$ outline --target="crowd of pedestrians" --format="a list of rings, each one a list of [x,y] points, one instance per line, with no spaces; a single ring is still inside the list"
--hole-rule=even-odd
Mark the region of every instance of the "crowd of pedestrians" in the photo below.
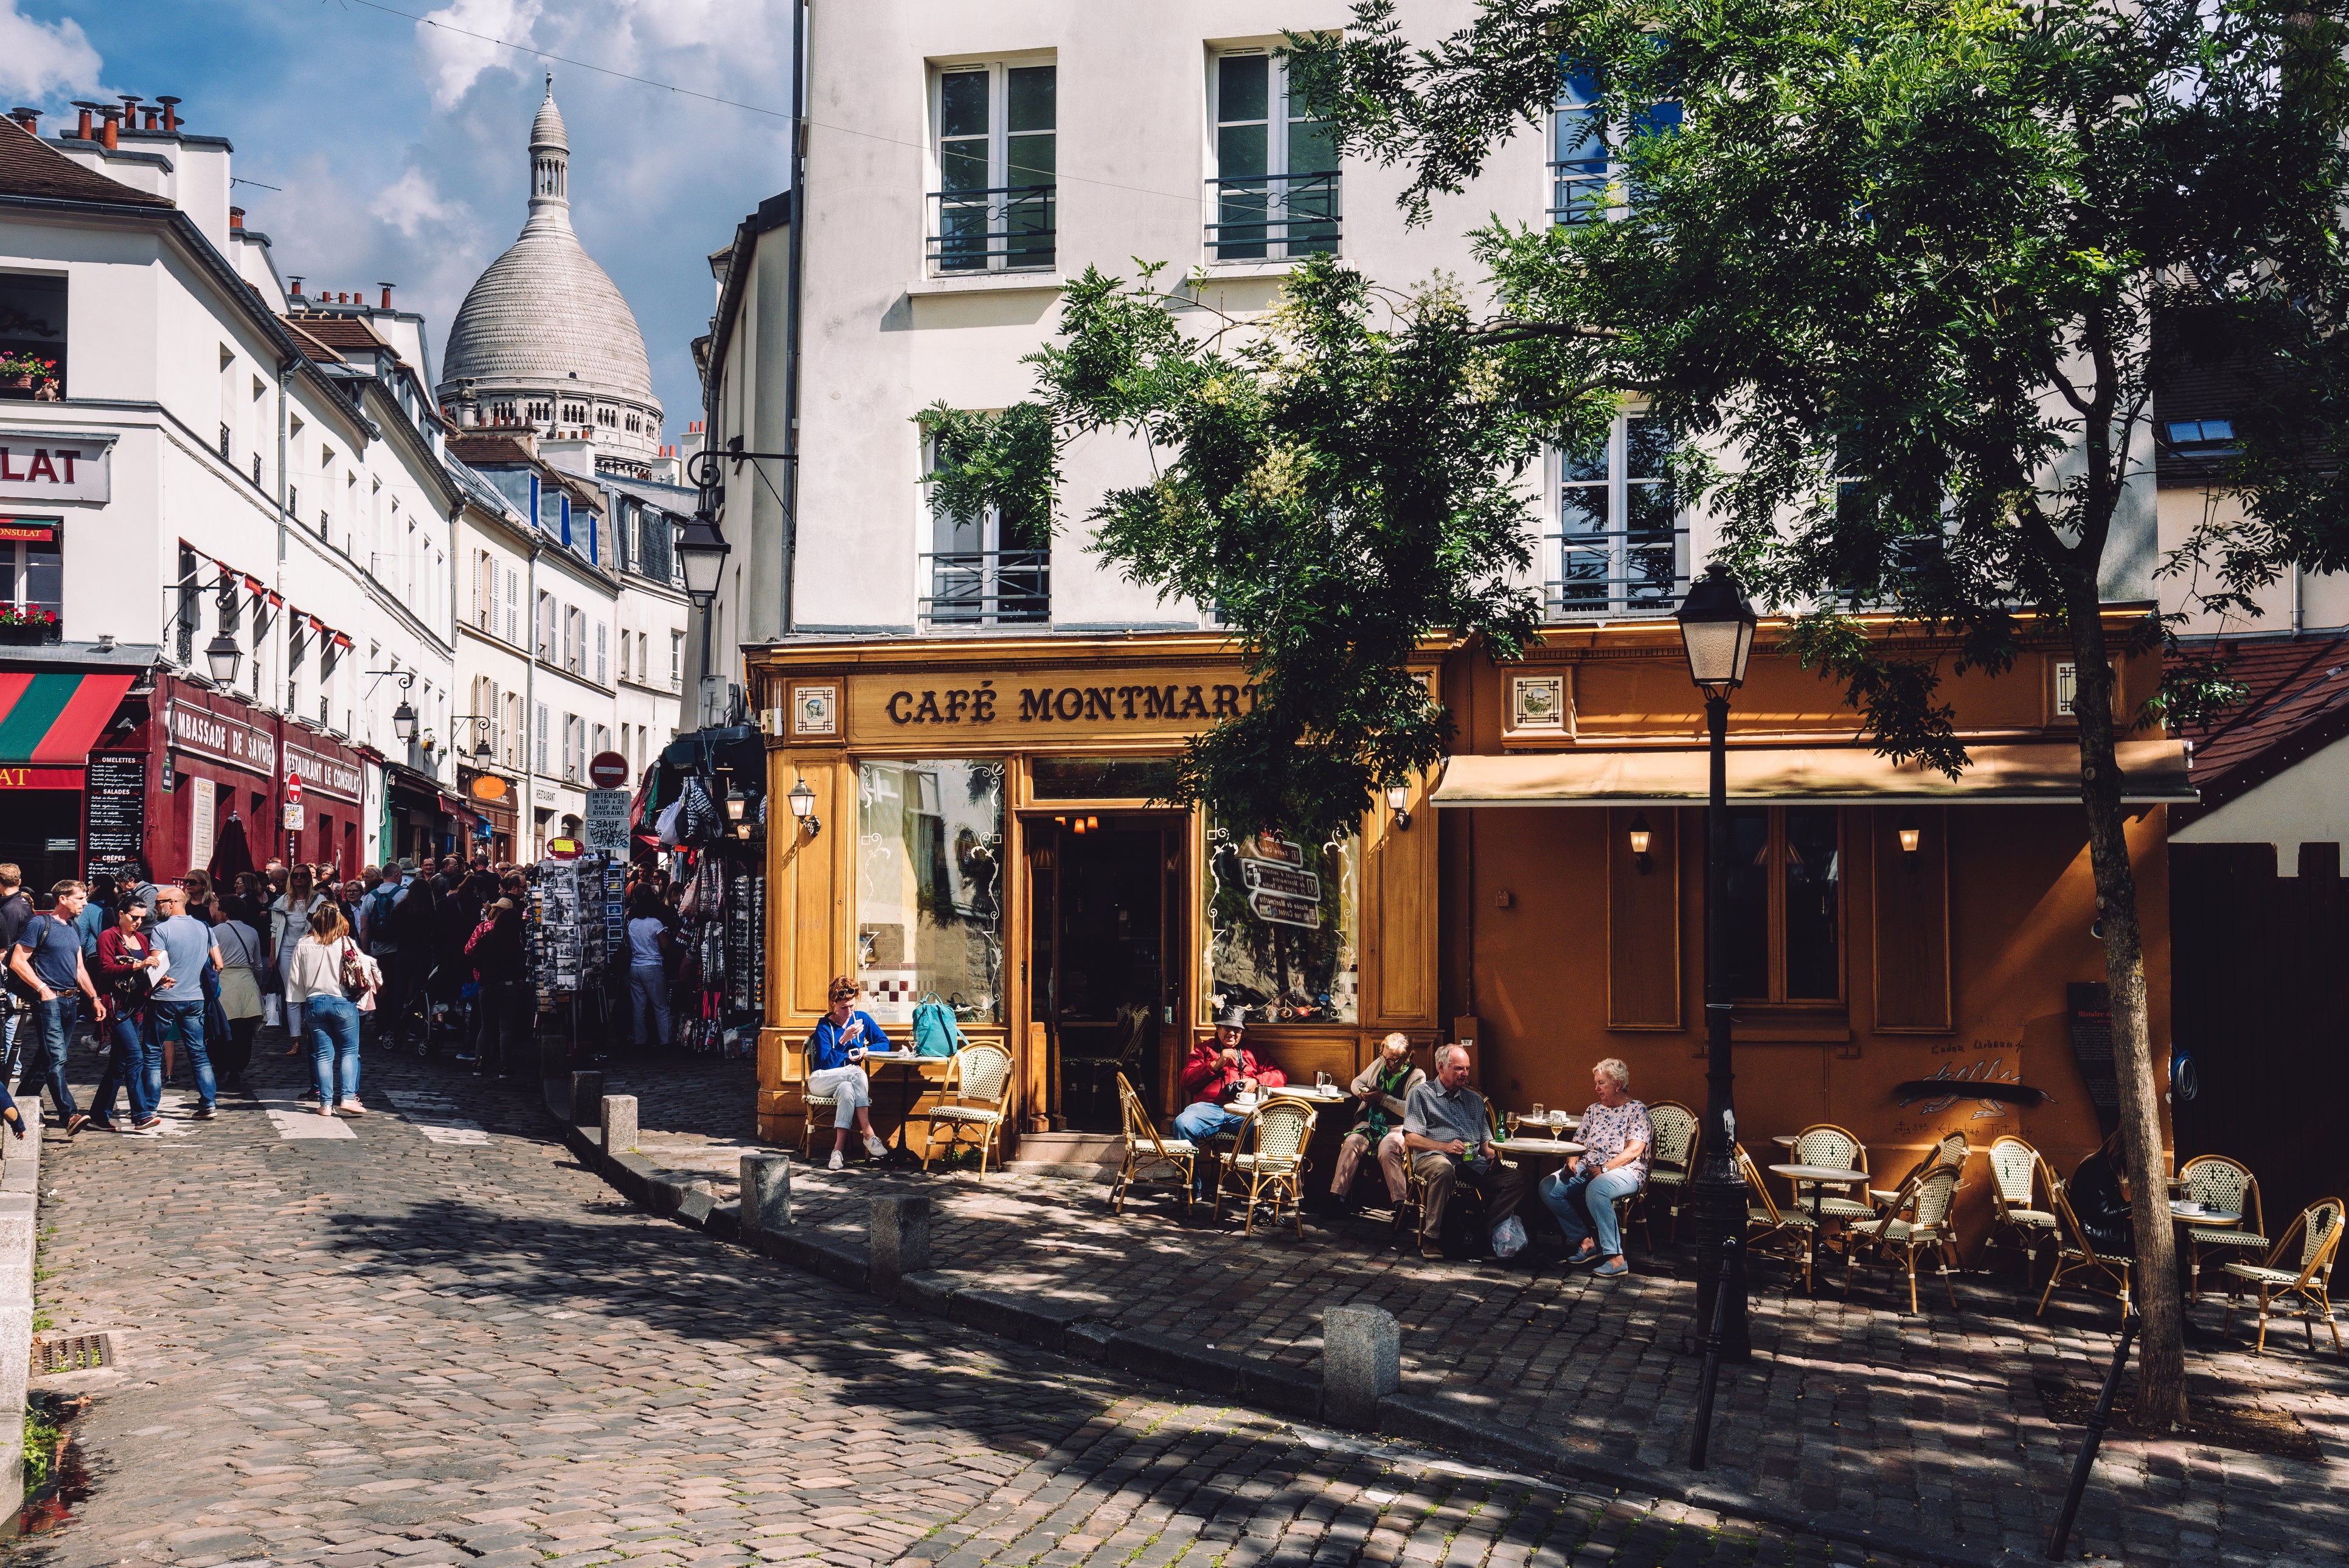
[[[331,866],[271,864],[215,882],[204,870],[160,885],[135,863],[115,876],[55,883],[38,908],[16,865],[0,863],[0,971],[7,994],[0,1120],[22,1137],[24,1122],[7,1091],[49,1094],[64,1129],[151,1134],[161,1127],[164,1087],[183,1081],[194,1089],[198,1119],[214,1118],[222,1092],[242,1090],[263,1030],[281,1031],[287,1057],[307,1051],[316,1112],[361,1116],[361,1037],[378,1048],[447,1049],[477,1075],[516,1077],[535,1069],[529,1053],[536,1005],[523,944],[527,873],[515,866],[447,857],[420,864],[408,857],[343,881]],[[77,1101],[66,1074],[69,1048],[85,1027],[104,1057],[103,1072],[86,1111]]]

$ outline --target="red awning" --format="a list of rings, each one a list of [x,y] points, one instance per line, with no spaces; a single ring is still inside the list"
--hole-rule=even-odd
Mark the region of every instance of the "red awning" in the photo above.
[[[132,673],[0,673],[0,765],[81,765],[135,678]]]

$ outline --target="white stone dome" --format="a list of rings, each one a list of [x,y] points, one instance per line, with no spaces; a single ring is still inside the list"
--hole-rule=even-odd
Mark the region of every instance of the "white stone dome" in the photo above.
[[[547,410],[522,421],[545,428],[585,424],[617,450],[650,454],[657,446],[661,416],[640,327],[616,285],[583,248],[570,223],[567,191],[568,135],[552,94],[552,73],[529,138],[533,181],[528,218],[515,242],[486,269],[469,292],[450,327],[442,359],[441,404]],[[575,402],[587,411],[575,420],[565,412]]]

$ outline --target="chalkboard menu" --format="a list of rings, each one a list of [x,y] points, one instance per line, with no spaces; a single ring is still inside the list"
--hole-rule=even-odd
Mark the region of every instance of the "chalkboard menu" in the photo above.
[[[2067,1012],[2073,1049],[2085,1087],[2104,1134],[2108,1138],[2118,1127],[2118,1100],[2109,992],[2105,983],[2071,983],[2067,985]]]
[[[93,752],[88,757],[86,789],[88,820],[87,870],[91,873],[112,872],[127,861],[144,859],[145,791],[148,761],[144,755]]]

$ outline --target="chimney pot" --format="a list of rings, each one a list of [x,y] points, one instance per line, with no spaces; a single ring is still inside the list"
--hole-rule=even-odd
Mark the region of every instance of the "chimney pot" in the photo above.
[[[108,107],[100,110],[103,121],[99,139],[102,145],[109,150],[117,149],[119,144],[119,128],[122,112],[119,108]]]
[[[19,106],[9,110],[9,117],[28,130],[38,135],[37,123],[40,111],[36,108]]]
[[[168,132],[176,133],[179,128],[180,121],[176,114],[176,105],[183,100],[172,95],[160,95],[155,101],[163,106],[162,129]]]
[[[381,309],[388,311],[392,309],[392,294],[393,284],[387,283],[379,284],[381,291]]]
[[[232,231],[242,231],[244,226],[245,210],[237,206],[230,206],[229,211],[229,226]]]
[[[298,299],[302,297],[302,287],[303,280],[301,276],[290,276],[291,294],[293,297]]]

